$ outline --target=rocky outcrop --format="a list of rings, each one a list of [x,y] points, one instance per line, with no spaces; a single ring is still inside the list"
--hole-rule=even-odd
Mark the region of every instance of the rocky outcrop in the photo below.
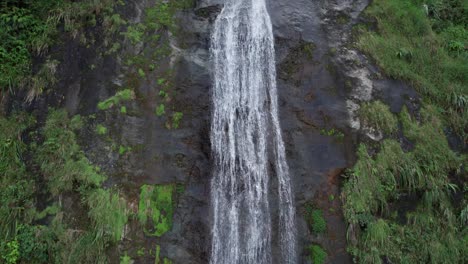
[[[175,207],[172,230],[160,237],[148,237],[139,232],[137,223],[129,223],[126,240],[122,243],[120,251],[127,251],[135,256],[139,247],[153,247],[160,244],[160,254],[178,263],[207,263],[210,249],[210,195],[209,184],[211,177],[210,144],[209,138],[211,99],[211,68],[209,50],[212,25],[225,0],[197,0],[192,8],[177,13],[177,23],[181,30],[176,34],[166,32],[161,38],[166,38],[172,52],[158,63],[160,69],[136,76],[139,70],[125,64],[127,58],[148,50],[148,43],[131,43],[118,35],[114,41],[122,44],[121,52],[106,55],[101,46],[103,41],[99,39],[87,47],[70,38],[50,52],[61,62],[58,73],[60,81],[54,93],[42,97],[27,107],[44,117],[48,106],[63,106],[72,114],[80,114],[88,117],[87,127],[80,133],[80,141],[88,157],[111,177],[106,185],[119,187],[135,212],[140,188],[144,184],[161,184],[176,183],[184,186],[184,191],[179,197]],[[347,263],[352,262],[346,252],[346,226],[341,216],[339,200],[330,200],[331,195],[338,198],[341,171],[354,163],[354,144],[359,136],[365,137],[356,114],[359,103],[377,97],[388,103],[393,111],[398,112],[404,103],[412,108],[417,95],[403,83],[383,78],[363,54],[351,48],[351,27],[360,21],[360,14],[368,4],[367,0],[312,1],[308,0],[268,0],[268,6],[274,28],[281,127],[283,131],[297,209],[301,263],[310,263],[306,247],[312,243],[320,243],[328,253],[330,263]],[[171,117],[155,115],[155,110],[160,104],[158,95],[163,71],[172,68],[170,95],[166,101],[172,111],[183,112],[183,117],[177,129],[171,123]],[[124,88],[133,88],[137,99],[124,103],[125,113],[117,107],[104,111],[97,109],[98,103]],[[328,231],[323,235],[313,234],[304,216],[306,204],[311,204],[324,211]],[[119,12],[129,21],[140,22],[150,0],[127,1]],[[108,127],[107,137],[94,133],[98,123]],[[151,262],[151,255],[134,258],[137,263]],[[112,256],[118,260],[117,248]]]

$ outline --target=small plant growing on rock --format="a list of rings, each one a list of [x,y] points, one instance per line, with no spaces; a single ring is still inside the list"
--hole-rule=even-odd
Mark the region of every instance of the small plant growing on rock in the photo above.
[[[164,104],[160,104],[156,109],[156,112],[155,112],[158,117],[159,117],[165,114],[165,106]]]
[[[320,210],[313,210],[311,215],[312,221],[312,231],[315,233],[320,234],[325,232],[327,228],[325,219],[323,217],[323,212]]]
[[[133,262],[130,256],[127,255],[127,252],[125,252],[125,255],[120,257],[120,264],[129,264],[133,263]]]
[[[134,92],[133,91],[129,89],[125,89],[116,93],[115,95],[103,101],[98,103],[98,108],[101,110],[106,110],[111,108],[116,105],[118,105],[122,102],[124,101],[128,101],[134,98],[135,96]]]
[[[375,101],[370,103],[364,103],[359,111],[359,115],[364,125],[368,127],[372,128],[378,131],[381,131],[387,134],[393,133],[397,130],[397,126],[398,122],[396,117],[390,111],[388,106],[379,101]]]
[[[139,68],[138,71],[139,76],[142,78],[144,78],[146,75],[143,69]]]
[[[325,263],[326,257],[327,259],[327,254],[325,250],[319,245],[312,245],[307,249],[309,250],[310,258],[314,264],[321,264]]]
[[[181,112],[175,112],[173,115],[172,122],[173,120],[172,125],[172,127],[175,129],[179,128],[180,122],[183,117],[183,113]]]
[[[107,132],[107,128],[100,124],[99,123],[96,127],[96,133],[99,135],[105,135]]]
[[[326,232],[327,226],[325,219],[324,219],[322,210],[314,208],[313,205],[308,204],[306,207],[305,217],[311,231],[316,234],[321,234]]]

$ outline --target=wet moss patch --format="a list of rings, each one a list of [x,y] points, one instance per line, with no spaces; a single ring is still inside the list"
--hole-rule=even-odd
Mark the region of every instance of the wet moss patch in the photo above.
[[[143,185],[141,188],[138,215],[138,219],[144,227],[144,231],[146,235],[159,237],[172,229],[172,220],[175,206],[180,187],[176,184],[171,184],[167,185]]]

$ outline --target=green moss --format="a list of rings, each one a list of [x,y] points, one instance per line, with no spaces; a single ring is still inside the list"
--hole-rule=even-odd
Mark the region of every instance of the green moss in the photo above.
[[[325,263],[327,256],[327,254],[325,250],[319,245],[318,245],[315,244],[308,247],[309,255],[309,257],[312,261],[312,263],[317,264],[321,264]]]
[[[141,187],[138,217],[139,221],[145,226],[145,233],[149,235],[159,237],[170,230],[172,227],[172,219],[174,210],[173,205],[174,205],[175,185],[144,185]]]
[[[330,136],[334,137],[338,139],[342,139],[344,138],[344,134],[340,131],[332,128],[333,129],[321,129],[320,132],[321,135]]]
[[[123,155],[128,152],[131,151],[132,151],[132,147],[128,146],[128,147],[120,145],[119,148],[118,153],[119,151],[119,155]]]
[[[325,219],[324,219],[322,210],[316,209],[310,204],[307,204],[305,210],[306,210],[305,215],[305,217],[311,231],[316,234],[320,234],[325,233],[327,229],[327,225]]]
[[[320,210],[313,210],[311,214],[312,226],[312,230],[313,232],[318,234],[326,232],[326,222],[324,218],[323,217],[323,212]]]
[[[163,104],[161,104],[156,108],[155,113],[158,117],[159,117],[165,114],[165,105]]]
[[[144,78],[146,75],[143,69],[139,68],[138,71],[139,76],[142,78]]]
[[[99,123],[96,127],[96,133],[99,135],[103,135],[107,134],[107,128],[100,124]]]
[[[101,110],[106,110],[111,108],[114,106],[118,105],[122,102],[131,100],[135,98],[135,95],[133,91],[129,89],[125,89],[116,93],[115,95],[103,101],[98,103],[98,108]]]
[[[133,262],[130,256],[127,255],[127,252],[125,252],[125,255],[120,257],[120,264],[131,264]]]
[[[374,101],[374,102],[362,104],[359,113],[360,118],[364,126],[372,128],[378,131],[381,131],[387,134],[394,133],[398,129],[398,125],[397,118],[390,111],[388,106],[379,101]]]
[[[181,121],[183,117],[183,113],[181,112],[174,112],[172,119],[172,128],[177,129],[179,128],[180,122]]]
[[[127,114],[127,108],[125,106],[121,106],[120,111],[121,114]]]

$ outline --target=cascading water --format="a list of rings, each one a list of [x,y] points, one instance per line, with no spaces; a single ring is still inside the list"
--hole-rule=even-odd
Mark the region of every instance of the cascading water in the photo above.
[[[213,112],[211,132],[212,151],[214,163],[213,178],[211,184],[213,218],[211,264],[264,263],[296,263],[295,215],[288,169],[285,157],[285,151],[278,118],[274,41],[271,22],[264,0],[229,0],[215,22],[211,51],[214,62]],[[274,174],[278,182],[279,217],[278,222],[279,245],[282,259],[272,259],[272,223],[268,196],[270,180]]]

